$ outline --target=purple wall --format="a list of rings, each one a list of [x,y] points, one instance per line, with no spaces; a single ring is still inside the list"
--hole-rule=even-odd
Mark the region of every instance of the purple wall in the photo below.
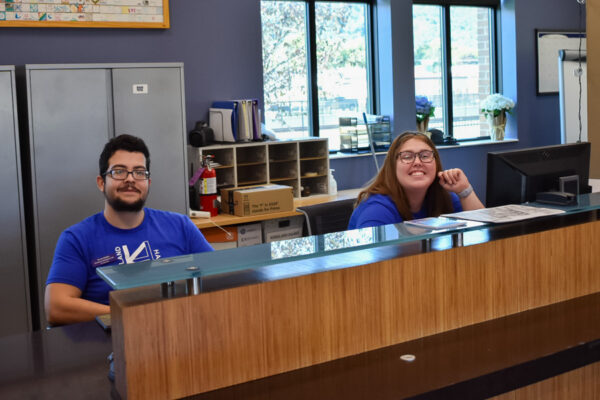
[[[536,96],[536,58],[535,29],[564,30],[579,30],[579,11],[582,7],[574,0],[570,1],[560,0],[531,0],[523,1],[511,0],[516,10],[517,70],[517,122],[519,138],[524,146],[540,146],[560,143],[560,116],[558,95]],[[585,31],[585,11],[583,17],[583,28]],[[521,132],[527,132],[522,138]]]
[[[263,98],[260,11],[260,0],[172,0],[170,4],[171,28],[167,30],[129,29],[0,28],[0,64],[15,65],[43,63],[160,62],[182,61],[185,65],[186,96],[188,131],[195,121],[206,117],[207,109],[212,100],[245,97]],[[503,92],[517,101],[515,115],[509,118],[508,137],[519,137],[519,142],[470,147],[441,149],[444,167],[458,167],[465,170],[479,195],[484,198],[487,152],[560,143],[558,95],[536,96],[535,28],[577,30],[579,22],[579,4],[574,0],[502,0]],[[378,81],[382,110],[393,113],[395,134],[415,127],[414,112],[413,50],[411,36],[412,21],[410,0],[376,0],[381,7],[378,37],[381,67]],[[331,160],[339,190],[363,186],[376,172],[371,156]]]
[[[61,63],[148,62],[183,62],[185,75],[186,111],[188,130],[194,127],[194,121],[207,118],[207,109],[213,100],[253,97],[263,98],[260,10],[260,0],[171,0],[170,5],[171,29],[148,29],[33,28],[0,28],[0,65],[48,64]]]

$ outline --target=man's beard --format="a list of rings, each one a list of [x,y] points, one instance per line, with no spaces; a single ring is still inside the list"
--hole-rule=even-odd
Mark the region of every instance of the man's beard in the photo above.
[[[115,197],[108,196],[104,190],[105,198],[110,206],[117,212],[138,212],[142,210],[145,204],[146,198],[142,198],[132,203],[128,203],[115,196]]]

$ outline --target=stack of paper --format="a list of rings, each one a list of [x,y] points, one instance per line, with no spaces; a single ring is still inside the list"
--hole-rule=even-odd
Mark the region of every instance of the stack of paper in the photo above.
[[[481,209],[450,214],[444,214],[443,216],[482,222],[502,223],[518,221],[535,218],[539,217],[564,213],[565,211],[557,209],[537,207],[521,205],[505,205],[501,206]]]

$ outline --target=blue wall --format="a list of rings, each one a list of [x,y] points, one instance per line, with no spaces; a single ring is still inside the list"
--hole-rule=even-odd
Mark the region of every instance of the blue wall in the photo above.
[[[263,98],[260,11],[260,0],[172,0],[170,4],[171,28],[167,30],[133,29],[0,28],[0,64],[15,65],[43,63],[160,62],[180,61],[185,63],[186,107],[188,130],[192,128],[195,121],[206,118],[208,105],[215,99],[250,97]],[[504,93],[516,100],[517,106],[514,116],[509,117],[507,137],[518,137],[519,142],[457,148],[441,149],[444,167],[458,167],[465,170],[481,198],[485,195],[486,152],[560,143],[558,95],[536,96],[535,29],[554,29],[577,30],[579,22],[579,4],[574,0],[502,0],[502,77]],[[377,34],[379,69],[377,81],[381,112],[392,115],[395,134],[415,127],[411,0],[377,0]],[[369,156],[331,160],[339,190],[363,186],[375,173],[374,162]]]

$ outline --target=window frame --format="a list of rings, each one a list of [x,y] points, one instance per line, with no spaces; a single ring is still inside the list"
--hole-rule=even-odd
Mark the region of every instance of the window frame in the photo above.
[[[436,5],[442,8],[443,21],[441,21],[443,33],[442,38],[442,58],[443,62],[442,77],[442,94],[446,107],[444,110],[444,126],[446,129],[445,137],[454,138],[454,120],[453,116],[454,112],[453,107],[454,103],[452,93],[452,78],[451,23],[450,6],[459,6],[484,7],[491,9],[492,13],[490,32],[490,46],[493,60],[490,63],[491,67],[492,93],[497,93],[500,87],[499,74],[499,63],[498,22],[500,7],[500,0],[413,0],[413,5]],[[460,142],[465,142],[489,139],[490,135],[456,140]]]
[[[320,137],[319,104],[319,92],[317,78],[318,74],[316,20],[316,3],[348,3],[365,4],[367,7],[366,30],[368,37],[366,41],[366,52],[367,88],[369,95],[368,113],[374,114],[376,110],[376,91],[374,67],[375,65],[375,26],[374,21],[375,15],[374,11],[376,0],[289,0],[290,2],[301,3],[305,3],[306,9],[307,61],[308,99],[310,112],[309,121],[309,137]],[[260,0],[263,1],[279,1],[277,0]]]

